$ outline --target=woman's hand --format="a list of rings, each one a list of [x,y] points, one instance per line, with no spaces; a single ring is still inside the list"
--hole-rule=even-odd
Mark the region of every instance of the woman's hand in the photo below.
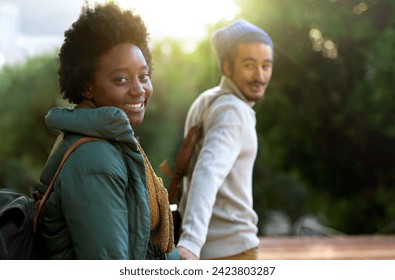
[[[179,246],[177,247],[180,257],[181,260],[198,260],[199,258],[197,256],[187,249],[181,246]]]

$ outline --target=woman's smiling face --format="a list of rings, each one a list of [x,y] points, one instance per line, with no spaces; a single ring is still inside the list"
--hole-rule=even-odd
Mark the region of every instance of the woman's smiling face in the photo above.
[[[141,51],[136,45],[129,43],[123,43],[115,46],[103,55],[99,60],[94,76],[93,81],[89,83],[87,88],[83,95],[87,98],[92,100],[97,107],[108,106],[114,106],[124,111],[128,117],[132,125],[138,125],[143,121],[145,112],[153,92],[153,89],[149,73],[150,72],[145,59]]]

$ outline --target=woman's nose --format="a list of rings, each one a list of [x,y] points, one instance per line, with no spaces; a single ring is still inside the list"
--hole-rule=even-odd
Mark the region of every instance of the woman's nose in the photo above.
[[[135,82],[131,84],[131,86],[130,90],[133,95],[141,95],[145,93],[145,90],[143,86],[139,81],[135,81]]]

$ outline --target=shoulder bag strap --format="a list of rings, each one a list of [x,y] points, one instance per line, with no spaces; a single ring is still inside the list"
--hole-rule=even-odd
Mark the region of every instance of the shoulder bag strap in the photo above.
[[[186,137],[185,137],[176,157],[175,171],[172,175],[172,179],[168,191],[168,199],[171,204],[173,200],[176,196],[176,202],[178,203],[181,197],[181,193],[178,185],[182,178],[187,174],[190,160],[194,150],[196,144],[200,138],[202,133],[202,126],[206,118],[208,109],[214,102],[217,98],[230,93],[220,93],[212,98],[209,102],[207,102],[200,118],[197,124],[191,127]]]
[[[79,147],[81,145],[88,142],[95,141],[103,140],[103,138],[95,137],[83,137],[71,145],[65,153],[47,189],[44,195],[41,200],[37,201],[36,206],[36,210],[35,215],[33,219],[34,232],[36,232],[37,228],[37,224],[40,217],[44,209],[45,204],[53,190],[55,182],[64,164],[73,151]]]

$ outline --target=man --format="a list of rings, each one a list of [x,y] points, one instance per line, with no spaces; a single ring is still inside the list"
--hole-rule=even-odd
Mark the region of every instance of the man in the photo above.
[[[272,74],[273,60],[273,43],[268,34],[257,26],[243,20],[239,20],[218,31],[213,35],[212,41],[223,76],[219,85],[202,93],[194,102],[188,112],[185,127],[185,133],[200,120],[203,111],[207,108],[203,126],[203,135],[196,148],[190,164],[190,170],[184,182],[184,188],[179,210],[183,217],[182,232],[178,246],[181,259],[257,259],[259,240],[257,236],[257,215],[253,209],[252,188],[253,167],[257,152],[257,137],[255,127],[256,121],[255,112],[252,108],[255,103],[262,99]]]

